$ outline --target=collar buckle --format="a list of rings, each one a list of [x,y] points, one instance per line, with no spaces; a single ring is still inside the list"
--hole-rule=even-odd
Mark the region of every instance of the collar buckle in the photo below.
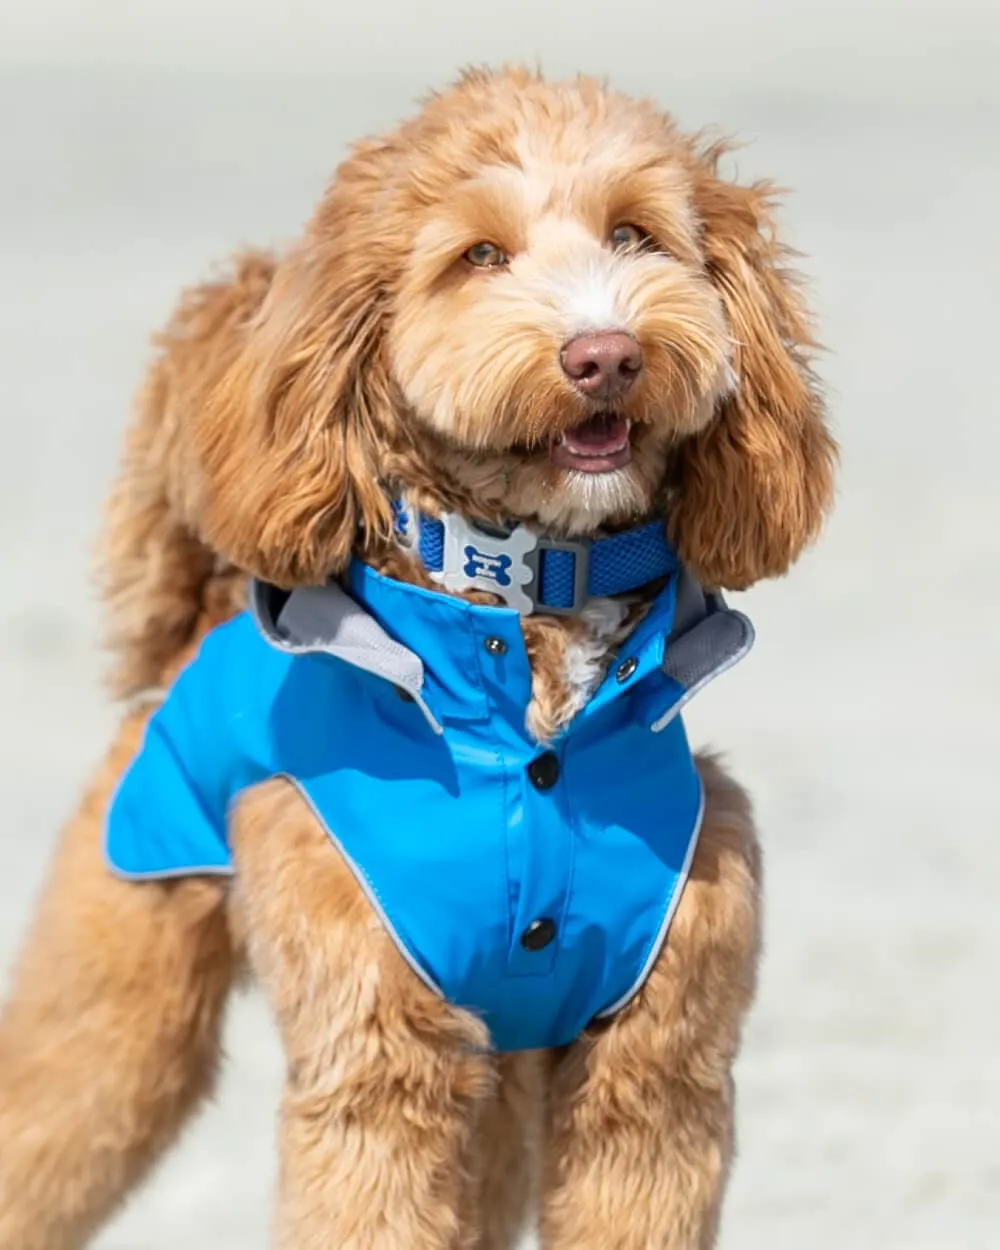
[[[474,526],[457,514],[447,513],[440,518],[444,531],[444,543],[441,570],[431,573],[432,578],[447,591],[476,589],[496,595],[509,607],[524,615],[531,615],[539,610],[556,615],[571,615],[579,612],[586,602],[589,576],[589,544],[585,542],[560,542],[543,538],[525,526],[519,524],[506,535],[496,534]],[[554,608],[540,603],[540,559],[543,551],[565,551],[575,556],[573,602],[566,607]]]

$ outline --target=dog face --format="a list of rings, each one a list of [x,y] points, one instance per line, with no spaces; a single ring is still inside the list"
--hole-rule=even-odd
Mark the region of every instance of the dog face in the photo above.
[[[407,418],[440,436],[459,480],[492,477],[481,468],[502,459],[505,475],[502,509],[508,515],[578,532],[647,513],[663,478],[669,447],[706,426],[733,380],[729,332],[719,294],[706,273],[690,180],[671,150],[669,129],[659,119],[620,99],[595,94],[583,110],[572,96],[556,98],[562,109],[553,117],[551,100],[541,98],[514,111],[508,133],[462,131],[449,141],[448,160],[434,159],[422,178],[423,202],[412,204],[388,333],[388,365],[401,393]]]
[[[572,535],[647,517],[662,507],[681,552],[709,584],[733,587],[784,570],[817,527],[830,493],[832,450],[807,364],[810,340],[801,306],[772,237],[766,189],[737,187],[716,176],[717,151],[702,152],[655,109],[585,81],[553,85],[527,73],[471,74],[387,138],[359,146],[341,168],[300,244],[281,264],[234,360],[204,406],[196,437],[205,483],[205,527],[212,544],[246,568],[287,584],[327,576],[355,550],[386,540],[391,528],[389,500],[397,488],[482,520],[525,520]]]

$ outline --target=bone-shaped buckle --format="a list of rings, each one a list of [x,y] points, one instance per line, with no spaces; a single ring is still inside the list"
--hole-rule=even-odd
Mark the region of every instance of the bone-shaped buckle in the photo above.
[[[440,572],[431,573],[432,578],[447,590],[454,591],[476,589],[498,595],[508,606],[527,616],[536,610],[536,598],[533,592],[537,576],[537,563],[528,559],[538,546],[538,535],[523,526],[518,526],[506,536],[496,536],[475,527],[456,514],[448,513],[440,517],[444,527],[443,566]]]

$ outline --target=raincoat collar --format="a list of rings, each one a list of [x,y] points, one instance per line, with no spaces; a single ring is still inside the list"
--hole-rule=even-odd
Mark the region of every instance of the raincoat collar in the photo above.
[[[344,586],[332,580],[324,586],[299,588],[289,594],[258,580],[251,584],[250,607],[259,631],[273,647],[290,654],[325,653],[382,678],[416,702],[437,734],[448,721],[488,721],[497,710],[510,725],[522,727],[531,695],[531,672],[517,610],[481,605],[385,577],[358,561],[349,568]],[[592,715],[662,666],[666,641],[673,623],[677,583],[676,573],[653,601],[647,614],[624,642],[605,678],[579,716]]]

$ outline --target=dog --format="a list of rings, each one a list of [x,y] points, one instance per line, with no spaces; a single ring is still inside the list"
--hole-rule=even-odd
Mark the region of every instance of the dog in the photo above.
[[[108,505],[101,562],[117,693],[125,702],[120,733],[63,835],[0,1022],[0,1250],[62,1250],[82,1246],[160,1156],[214,1084],[225,1000],[244,972],[263,985],[287,1053],[274,1244],[284,1250],[506,1250],[535,1210],[545,1250],[701,1250],[714,1244],[733,1144],[733,1064],[754,987],[759,940],[760,856],[747,796],[712,755],[692,756],[679,714],[689,697],[748,650],[753,630],[722,594],[785,573],[819,529],[831,502],[836,454],[811,362],[816,350],[799,283],[774,232],[774,192],[723,177],[724,144],[685,135],[655,107],[585,78],[558,83],[519,69],[469,72],[394,131],[351,150],[298,242],[286,254],[242,253],[224,278],[189,291],[159,339]]]

